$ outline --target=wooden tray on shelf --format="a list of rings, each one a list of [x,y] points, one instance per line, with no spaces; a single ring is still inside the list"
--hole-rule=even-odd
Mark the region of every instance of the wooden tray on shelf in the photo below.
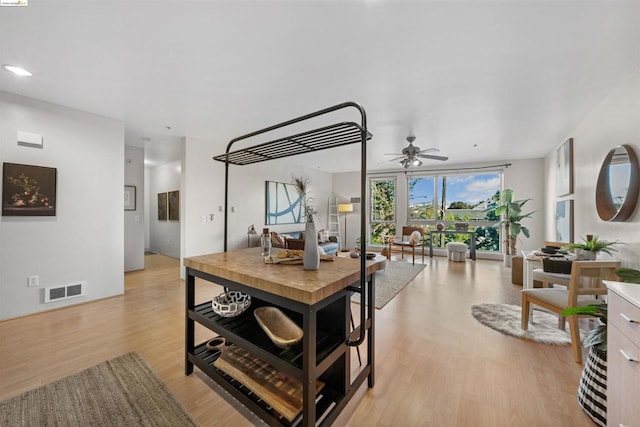
[[[257,358],[244,349],[234,345],[224,348],[219,358],[214,362],[214,366],[239,381],[251,390],[290,422],[302,411],[303,403],[303,383],[277,370],[267,363]],[[324,387],[324,383],[316,380],[316,394]]]

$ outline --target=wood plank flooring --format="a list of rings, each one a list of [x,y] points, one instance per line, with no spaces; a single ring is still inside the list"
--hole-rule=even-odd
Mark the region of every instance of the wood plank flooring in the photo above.
[[[593,426],[576,403],[576,392],[581,366],[574,363],[570,346],[551,346],[509,337],[479,324],[470,314],[470,305],[486,302],[519,304],[521,287],[510,283],[510,271],[499,262],[483,260],[452,263],[442,256],[426,260],[426,269],[383,309],[376,311],[376,386],[372,389],[362,388],[335,425],[363,426]],[[158,254],[145,256],[146,269],[125,274],[125,295],[58,310],[0,322],[0,399],[5,399],[130,351],[138,352],[202,426],[249,426],[261,423],[197,369],[192,376],[184,376],[184,283],[179,278],[178,261]],[[198,286],[197,300],[210,298],[222,290],[215,286]],[[214,335],[198,326],[197,341]]]

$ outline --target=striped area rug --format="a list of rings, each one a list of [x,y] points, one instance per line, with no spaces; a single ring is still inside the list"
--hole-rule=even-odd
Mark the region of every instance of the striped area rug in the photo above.
[[[46,385],[0,402],[0,426],[168,426],[194,426],[198,425],[162,382],[156,376],[137,353],[131,353],[118,357]]]

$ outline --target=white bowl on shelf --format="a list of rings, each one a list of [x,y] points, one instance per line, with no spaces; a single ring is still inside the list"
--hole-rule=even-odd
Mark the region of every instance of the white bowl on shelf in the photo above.
[[[236,291],[229,291],[229,292],[220,294],[212,299],[212,305],[213,311],[217,314],[223,317],[234,317],[243,313],[251,304],[251,298],[249,295]]]

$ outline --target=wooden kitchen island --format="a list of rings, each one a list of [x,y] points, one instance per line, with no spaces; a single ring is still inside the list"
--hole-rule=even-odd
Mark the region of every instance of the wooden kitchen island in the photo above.
[[[270,425],[317,425],[331,425],[366,378],[370,387],[374,386],[374,285],[375,271],[384,268],[386,260],[382,256],[366,262],[365,285],[361,286],[361,263],[359,259],[339,258],[329,262],[322,262],[318,271],[305,271],[301,265],[265,264],[258,247],[189,258],[185,259],[186,281],[185,374],[191,374],[195,365],[248,408]],[[220,353],[206,348],[205,343],[195,343],[195,322],[216,333],[287,376],[302,382],[302,412],[292,420],[288,420],[239,380],[213,366]],[[196,277],[251,295],[251,306],[238,317],[222,317],[213,312],[211,301],[195,302]],[[260,328],[253,314],[254,309],[263,306],[276,306],[303,329],[303,341],[287,349],[278,348]],[[351,377],[351,352],[348,343],[361,334],[366,334],[366,357],[362,368],[352,381]],[[364,292],[366,304],[362,307],[361,324],[354,331],[350,331],[351,304],[350,297],[352,292]],[[316,395],[316,380],[323,382],[324,386]]]

